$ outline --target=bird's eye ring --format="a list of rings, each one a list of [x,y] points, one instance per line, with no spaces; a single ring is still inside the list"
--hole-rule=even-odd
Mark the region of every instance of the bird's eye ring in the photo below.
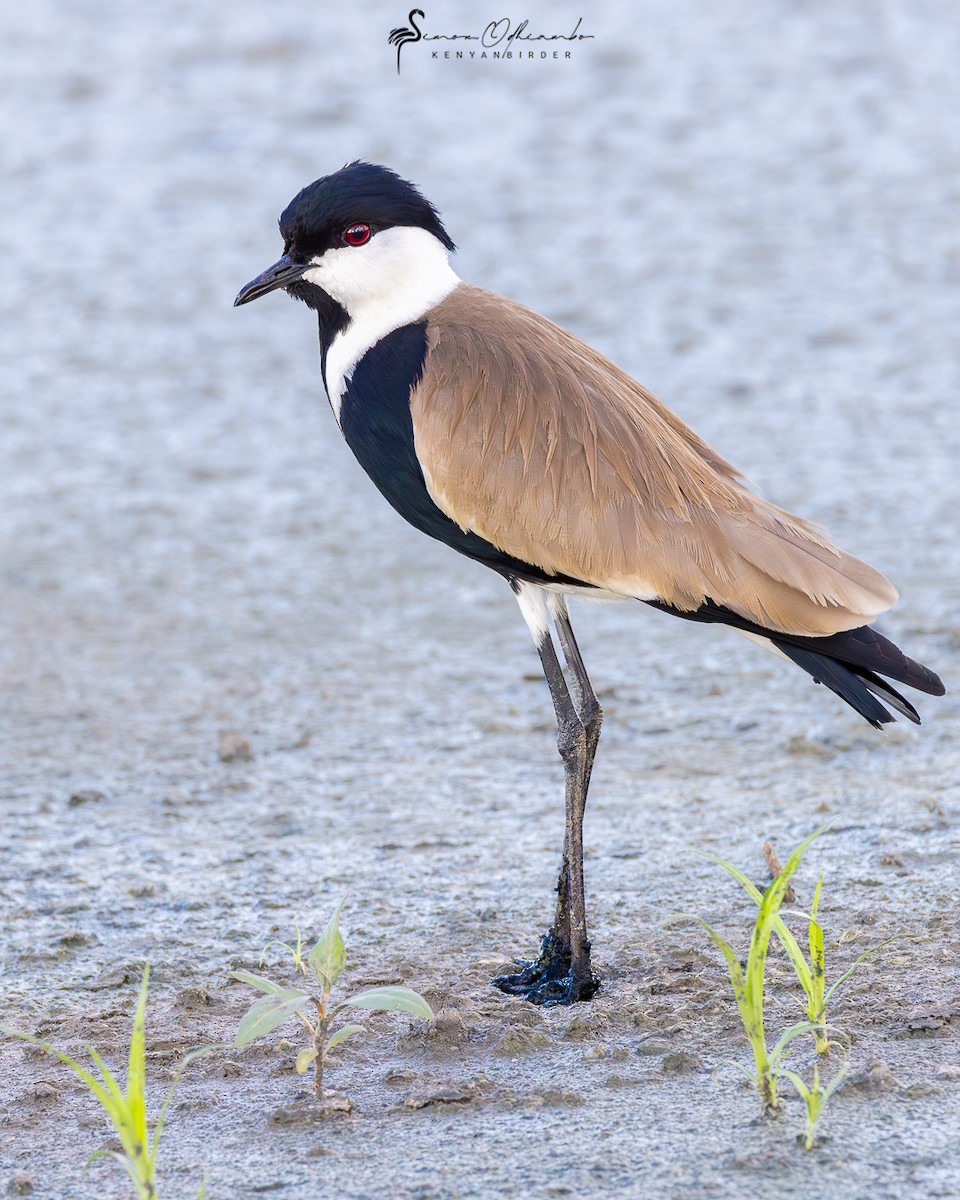
[[[344,232],[343,237],[346,244],[352,247],[357,247],[362,245],[369,241],[372,234],[371,227],[365,223],[357,223],[347,228]]]

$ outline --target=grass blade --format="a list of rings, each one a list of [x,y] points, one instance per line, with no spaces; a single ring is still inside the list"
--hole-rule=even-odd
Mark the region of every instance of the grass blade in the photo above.
[[[759,986],[762,999],[763,973],[769,940],[787,889],[808,848],[829,826],[829,821],[816,829],[800,842],[791,853],[778,876],[774,879],[766,890],[760,912],[760,919],[755,926],[751,952],[755,943],[759,954],[762,947],[762,961],[759,965]],[[796,947],[796,941],[780,919],[778,934],[781,929],[787,933],[787,943],[784,947],[790,955],[791,943]],[[809,974],[802,953],[797,945],[797,958],[790,957],[796,971],[803,960],[803,973]]]
[[[811,1091],[807,1086],[805,1082],[800,1075],[791,1070],[784,1068],[778,1068],[776,1073],[780,1076],[789,1080],[796,1089],[798,1093],[804,1101],[805,1105],[809,1105],[809,1101],[811,1096]]]
[[[182,1059],[176,1071],[160,1108],[155,1123],[150,1148],[151,1165],[155,1162],[160,1140],[165,1124],[167,1114],[177,1088],[186,1069],[192,1061],[224,1047],[217,1044],[204,1045],[187,1052]],[[205,1190],[206,1181],[203,1186]]]
[[[118,1082],[93,1046],[87,1045],[86,1049],[94,1063],[97,1067],[103,1080],[104,1085],[115,1103],[123,1107],[126,1103],[126,1098]]]
[[[709,935],[724,957],[741,1021],[753,1054],[756,1070],[755,1081],[762,1089],[762,1082],[768,1070],[768,1061],[763,1024],[762,1007],[758,1012],[752,1001],[747,987],[745,974],[741,967],[739,957],[730,944],[705,921],[698,917],[693,917]]]
[[[96,1078],[69,1055],[43,1040],[31,1035],[4,1025],[0,1025],[0,1032],[8,1036],[30,1043],[51,1054],[77,1074],[108,1114],[112,1112],[112,1095]]]
[[[770,1052],[770,1062],[775,1065],[784,1054],[788,1046],[795,1038],[804,1034],[813,1032],[820,1027],[818,1023],[810,1021],[803,1021],[794,1024],[782,1033]]]
[[[893,941],[916,936],[908,934],[899,934],[883,940],[876,945],[863,952],[843,974],[831,985],[826,994],[824,1003],[828,1003],[836,989],[852,976],[862,962]]]
[[[87,1051],[102,1077],[100,1081],[69,1055],[41,1039],[0,1024],[0,1032],[36,1046],[55,1057],[71,1069],[82,1081],[104,1110],[120,1140],[122,1151],[105,1148],[90,1156],[91,1163],[103,1157],[112,1158],[121,1165],[129,1177],[140,1200],[156,1200],[155,1157],[165,1115],[183,1070],[192,1058],[214,1047],[203,1047],[185,1056],[161,1108],[154,1131],[152,1145],[148,1140],[146,1105],[146,1061],[145,1026],[150,964],[145,964],[131,1031],[125,1094],[111,1071],[96,1050],[88,1045]]]
[[[146,1080],[145,1023],[148,985],[150,968],[148,962],[144,967],[140,990],[131,1033],[128,1061],[126,1105],[130,1123],[136,1142],[145,1154],[147,1149]]]
[[[137,1159],[144,1145],[137,1126],[136,1116],[115,1078],[96,1050],[88,1045],[87,1050],[100,1072],[110,1096],[110,1102],[107,1113],[119,1137],[126,1156],[131,1159]]]
[[[850,1067],[848,1062],[844,1062],[839,1067],[833,1078],[830,1081],[823,1089],[823,1103],[824,1105],[842,1083],[849,1072]]]
[[[790,880],[798,868],[809,845],[825,828],[825,824],[806,837],[793,851],[785,864],[763,893],[739,868],[711,853],[704,853],[705,857],[723,867],[740,884],[757,907],[744,967],[731,945],[703,919],[694,916],[724,956],[742,1024],[753,1054],[756,1070],[755,1081],[763,1098],[765,1115],[774,1113],[780,1106],[777,1085],[777,1064],[793,1038],[813,1028],[810,1022],[803,1022],[786,1031],[769,1053],[767,1049],[764,1013],[764,989],[765,971],[771,937],[776,933],[802,982],[812,982],[808,966],[799,945],[780,917],[780,912]]]
[[[812,983],[807,962],[797,940],[778,914],[774,918],[773,927],[776,935],[792,964],[806,992],[808,983]],[[764,895],[744,872],[729,862],[711,853],[700,851],[703,856],[721,866],[736,879],[759,908],[762,904]]]

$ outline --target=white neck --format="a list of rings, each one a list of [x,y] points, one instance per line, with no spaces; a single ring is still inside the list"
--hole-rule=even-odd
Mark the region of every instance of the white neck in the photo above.
[[[349,325],[334,338],[327,352],[324,383],[338,422],[343,395],[358,362],[370,348],[392,331],[417,320],[448,295],[461,281],[449,264],[446,248],[430,233],[415,227],[394,227],[377,233],[364,247],[342,247],[327,251],[303,277],[316,284],[341,304],[349,316]]]

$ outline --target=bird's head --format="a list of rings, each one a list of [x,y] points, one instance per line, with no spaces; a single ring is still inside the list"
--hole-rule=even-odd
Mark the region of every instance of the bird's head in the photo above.
[[[234,303],[239,306],[279,288],[321,310],[331,299],[351,316],[370,303],[389,303],[394,294],[401,295],[417,282],[450,270],[446,255],[455,248],[434,207],[411,184],[383,166],[356,161],[304,188],[282,212],[279,224],[284,243],[284,256],[241,290]]]

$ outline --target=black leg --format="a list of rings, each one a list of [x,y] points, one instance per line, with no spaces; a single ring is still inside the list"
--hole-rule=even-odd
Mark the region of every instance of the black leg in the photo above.
[[[505,992],[521,995],[535,1003],[551,1005],[590,999],[596,992],[600,983],[591,970],[586,920],[583,869],[582,826],[589,780],[603,714],[585,672],[562,597],[556,606],[551,600],[564,653],[575,679],[582,715],[573,701],[550,635],[544,590],[524,583],[515,587],[521,610],[533,635],[553,701],[557,722],[557,740],[565,771],[566,819],[563,858],[558,886],[558,901],[554,927],[542,940],[539,956],[534,962],[517,964],[523,969],[516,973],[499,977],[493,982]]]
[[[578,715],[586,736],[586,750],[580,816],[581,829],[592,771],[603,719],[603,712],[588,675],[574,634],[565,599],[561,594],[550,594],[548,602],[552,611],[564,656],[575,682]],[[557,887],[558,898],[554,932],[555,937],[561,930],[569,928],[569,911],[570,877],[568,840],[565,835],[563,854]]]
[[[588,675],[572,628],[565,599],[562,595],[555,594],[550,596],[550,606],[553,611],[561,644],[566,661],[573,674],[577,687],[578,713],[587,735],[587,756],[584,798],[591,778],[594,759],[601,732],[603,712]]]

